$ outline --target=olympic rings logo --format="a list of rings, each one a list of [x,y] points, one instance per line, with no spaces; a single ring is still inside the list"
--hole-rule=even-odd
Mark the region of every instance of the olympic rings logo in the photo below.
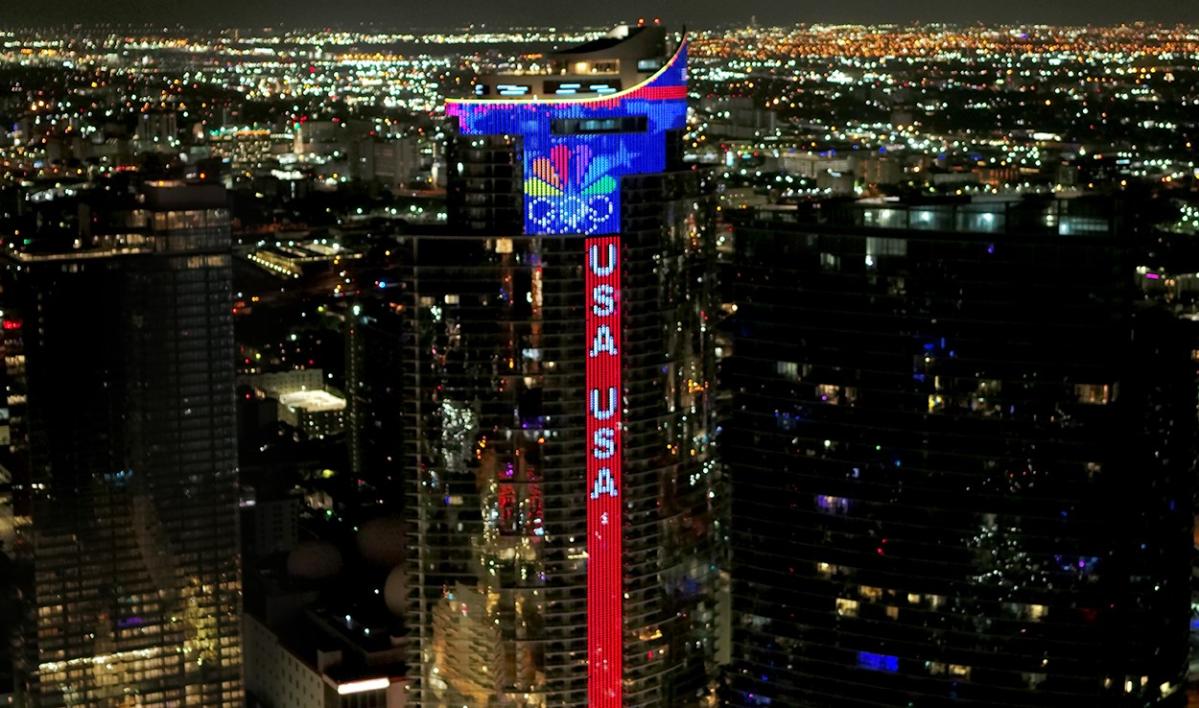
[[[529,221],[545,233],[575,233],[587,235],[594,234],[613,216],[615,209],[613,202],[609,197],[602,195],[565,195],[556,197],[531,197],[528,201],[527,213]]]

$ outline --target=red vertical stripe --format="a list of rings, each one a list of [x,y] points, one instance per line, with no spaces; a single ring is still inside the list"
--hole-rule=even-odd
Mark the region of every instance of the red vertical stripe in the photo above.
[[[588,703],[593,708],[619,708],[622,704],[622,619],[621,430],[622,383],[621,376],[620,245],[616,236],[586,238],[586,364],[587,502],[588,662]]]

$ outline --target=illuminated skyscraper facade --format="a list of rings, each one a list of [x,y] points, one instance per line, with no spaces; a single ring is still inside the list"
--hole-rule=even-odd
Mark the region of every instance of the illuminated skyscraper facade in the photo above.
[[[663,28],[638,26],[549,57],[549,74],[480,78],[473,99],[448,102],[447,114],[458,128],[450,143],[450,235],[407,238],[405,288],[410,356],[405,404],[418,476],[409,515],[415,527],[409,556],[413,588],[409,625],[414,686],[422,705],[689,705],[711,699],[721,624],[718,603],[724,556],[720,473],[713,456],[711,299],[712,212],[705,175],[682,164],[680,144],[686,118],[686,43],[668,52]]]
[[[66,208],[89,216],[74,233],[35,234],[7,252],[4,264],[4,321],[9,414],[20,419],[11,428],[4,464],[17,472],[14,487],[19,513],[16,552],[23,620],[16,632],[18,699],[29,705],[241,706],[240,603],[229,219],[222,187],[159,184],[143,188],[139,195],[105,192],[92,212],[86,197]]]
[[[1137,287],[1137,235],[1078,201],[1030,200],[1024,203],[825,205],[809,210],[771,210],[736,228],[736,259],[728,280],[737,311],[730,324],[734,352],[721,368],[734,405],[722,438],[722,454],[733,483],[735,662],[730,678],[730,705],[847,708],[874,706],[1184,706],[1190,585],[1195,396],[1188,334],[1170,313],[1145,301]]]

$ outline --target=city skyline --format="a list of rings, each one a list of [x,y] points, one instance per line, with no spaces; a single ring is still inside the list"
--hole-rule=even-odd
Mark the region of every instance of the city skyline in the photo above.
[[[244,27],[350,27],[362,24],[421,30],[467,26],[519,27],[523,26],[600,27],[616,22],[658,17],[676,26],[738,26],[755,22],[766,25],[819,24],[954,24],[1096,26],[1136,23],[1181,24],[1199,22],[1199,5],[1170,0],[1150,0],[1132,5],[1114,0],[1047,3],[1025,0],[997,3],[924,0],[892,4],[877,0],[850,0],[836,4],[798,3],[758,0],[738,4],[735,8],[713,0],[636,3],[626,0],[597,7],[562,6],[541,8],[533,21],[517,2],[475,3],[424,7],[387,0],[345,0],[334,9],[316,0],[271,1],[249,4],[218,0],[199,6],[143,0],[117,0],[99,5],[78,0],[53,4],[10,7],[0,22],[0,30],[39,25],[180,25],[199,28]]]
[[[0,637],[0,705],[254,708],[549,707],[642,708],[1181,708],[1199,705],[1199,496],[1199,25],[775,24],[812,7],[750,2],[724,27],[711,0],[690,6],[527,9],[469,4],[406,15],[404,6],[351,0],[335,9],[344,29],[322,28],[314,1],[240,9],[223,0],[204,7],[121,2],[96,9],[113,24],[136,13],[143,24],[0,30]],[[892,7],[853,0],[822,13],[950,15],[945,2]],[[1114,4],[1045,8],[1100,21]],[[191,25],[145,25],[161,12],[196,18]],[[1018,15],[1031,3],[959,10]],[[638,10],[615,27],[603,13]],[[411,17],[441,30],[399,29]]]

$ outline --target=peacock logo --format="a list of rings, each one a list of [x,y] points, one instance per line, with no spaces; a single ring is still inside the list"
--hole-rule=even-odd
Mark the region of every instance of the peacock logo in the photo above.
[[[552,147],[548,155],[534,158],[525,186],[528,221],[536,225],[541,233],[590,235],[596,233],[607,224],[614,214],[614,197],[619,185],[617,180],[611,173],[618,161],[603,155],[595,156],[589,146],[583,145],[571,150],[566,144]]]

